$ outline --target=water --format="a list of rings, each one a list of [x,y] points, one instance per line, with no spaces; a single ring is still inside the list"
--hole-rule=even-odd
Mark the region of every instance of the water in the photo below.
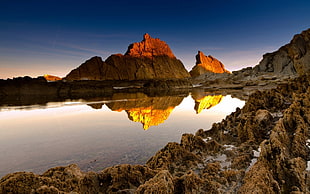
[[[86,101],[82,100],[61,102],[52,102],[42,105],[12,106],[0,106],[0,178],[8,173],[19,171],[30,171],[41,174],[49,168],[74,163],[78,164],[83,171],[99,171],[109,166],[126,163],[133,164],[144,164],[148,159],[169,142],[179,142],[183,133],[194,133],[199,129],[209,129],[214,122],[219,122],[238,107],[242,107],[245,102],[229,96],[209,95],[199,92],[191,95],[151,97],[141,93],[133,94],[115,94],[112,98],[96,99]]]

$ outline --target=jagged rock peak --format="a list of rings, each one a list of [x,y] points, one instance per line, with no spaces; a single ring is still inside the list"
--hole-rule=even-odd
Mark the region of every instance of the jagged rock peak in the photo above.
[[[202,74],[209,73],[230,73],[229,71],[225,69],[224,65],[218,60],[210,55],[209,56],[205,56],[203,52],[199,51],[198,50],[198,54],[196,56],[196,64],[192,69],[190,72],[191,76],[194,77],[198,76]]]
[[[148,33],[144,34],[143,40],[140,42],[134,43],[130,45],[129,46],[127,52],[124,54],[127,55],[135,57],[147,57],[151,58],[154,56],[168,56],[172,58],[176,58],[172,51],[166,42],[163,41],[158,38],[153,38],[152,38]]]

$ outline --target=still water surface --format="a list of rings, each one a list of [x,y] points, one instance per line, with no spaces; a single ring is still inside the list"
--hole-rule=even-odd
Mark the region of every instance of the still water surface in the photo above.
[[[230,96],[212,95],[202,93],[189,95],[187,97],[181,96],[149,97],[141,93],[136,94],[118,94],[109,99],[89,101],[73,101],[50,103],[45,105],[17,106],[0,106],[0,178],[8,173],[19,171],[31,171],[37,173],[42,173],[52,167],[76,163],[85,171],[98,171],[106,167],[122,163],[139,164],[145,163],[148,159],[169,142],[179,142],[183,133],[195,133],[199,128],[209,129],[214,122],[219,122],[238,107],[242,107],[245,102]]]

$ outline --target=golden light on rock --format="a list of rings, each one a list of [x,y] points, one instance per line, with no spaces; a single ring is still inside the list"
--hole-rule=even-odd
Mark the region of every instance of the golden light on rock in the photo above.
[[[168,107],[168,108],[164,110],[158,109],[153,109],[152,105],[151,107],[141,108],[135,108],[128,110],[127,111],[129,119],[133,121],[142,123],[143,125],[143,129],[146,130],[150,128],[148,127],[155,126],[156,126],[162,123],[168,118],[170,114],[174,109],[174,107]]]
[[[217,59],[211,56],[212,55],[206,56],[202,53],[204,52],[198,51],[198,53],[196,56],[196,64],[192,69],[190,72],[190,74],[192,77],[196,77],[203,74],[208,73],[230,73],[229,71],[225,69],[224,65]]]
[[[48,81],[55,81],[62,80],[62,78],[55,76],[47,74],[46,73],[43,77]]]
[[[195,101],[195,105],[194,109],[195,109],[197,114],[199,114],[202,110],[207,109],[209,109],[220,103],[223,98],[223,96],[221,95],[210,95],[208,96],[204,96],[203,98],[197,99]]]

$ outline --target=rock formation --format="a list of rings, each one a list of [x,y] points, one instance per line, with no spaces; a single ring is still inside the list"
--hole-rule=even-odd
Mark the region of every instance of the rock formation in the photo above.
[[[151,37],[145,33],[144,38],[141,42],[131,44],[128,49],[125,55],[117,54],[112,55],[104,61],[99,57],[94,57],[84,63],[76,69],[72,70],[65,78],[67,80],[136,80],[159,79],[180,79],[190,77],[190,76],[181,61],[176,58],[167,44],[163,41]]]
[[[140,42],[129,45],[128,49],[125,55],[131,56],[134,57],[145,57],[152,58],[155,56],[167,56],[171,58],[176,58],[170,48],[165,42],[160,40],[161,39],[155,38],[155,39],[150,36],[150,35],[146,33],[144,36],[143,40]]]
[[[277,74],[297,74],[301,75],[307,72],[309,72],[310,68],[310,29],[304,31],[300,34],[295,35],[289,44],[282,46],[279,50],[272,53],[268,53],[264,55],[262,60],[254,69],[255,72],[267,72]]]
[[[94,57],[93,57],[82,64],[77,68],[71,71],[65,78],[67,80],[102,80],[105,78],[104,75],[104,69],[105,63],[103,62],[101,57],[96,56]]]
[[[55,76],[47,74],[46,73],[43,77],[48,81],[57,81],[62,80],[62,78]]]
[[[220,61],[213,57],[209,55],[210,56],[205,56],[202,51],[198,51],[198,53],[196,56],[196,64],[192,69],[190,72],[190,74],[192,77],[196,77],[203,74],[208,73],[231,73],[227,70],[226,70],[224,66]]]

